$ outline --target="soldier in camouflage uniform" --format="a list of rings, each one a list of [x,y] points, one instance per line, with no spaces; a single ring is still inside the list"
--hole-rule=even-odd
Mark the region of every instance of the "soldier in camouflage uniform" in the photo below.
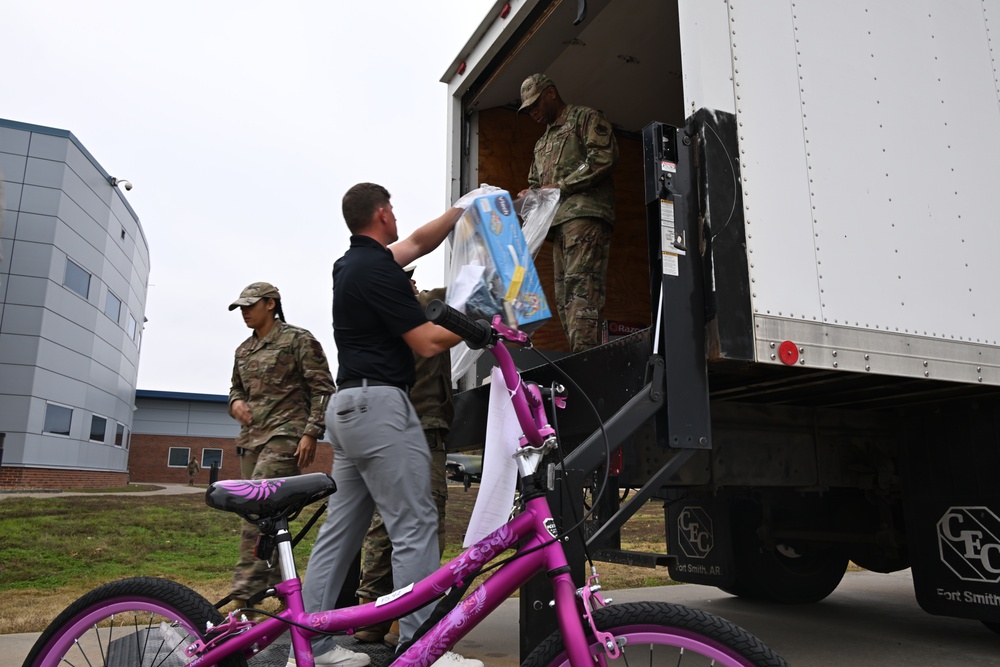
[[[528,177],[529,188],[560,188],[560,204],[548,237],[553,243],[553,269],[556,306],[573,353],[600,345],[605,301],[606,278],[610,243],[615,213],[612,172],[618,161],[618,149],[611,125],[601,112],[586,107],[566,104],[561,98],[552,80],[544,74],[534,74],[526,79],[521,86],[521,111],[527,110],[532,119],[548,127],[535,146],[533,162]]]
[[[409,396],[419,418],[431,455],[431,490],[438,512],[438,537],[439,553],[443,554],[446,542],[445,527],[447,489],[445,440],[454,417],[454,407],[452,401],[451,366],[450,352],[446,352],[429,358],[414,354],[416,379]],[[391,565],[392,545],[377,508],[362,547],[361,580],[357,595],[361,605],[393,592],[393,579]],[[377,642],[385,640],[392,644],[399,638],[390,632],[388,623],[356,631],[354,638],[362,642]],[[445,288],[417,292],[417,298],[423,309],[434,299],[445,301]],[[406,270],[411,277],[413,271],[409,266]]]
[[[317,440],[323,438],[326,406],[335,387],[323,349],[308,330],[286,324],[277,287],[261,282],[249,285],[229,307],[230,311],[238,307],[253,334],[236,349],[228,412],[243,425],[235,442],[243,479],[257,479],[297,475],[314,460]],[[242,524],[239,561],[235,569],[230,596],[242,607],[250,597],[281,581],[278,570],[255,558],[254,551],[259,532],[255,525],[244,520]]]
[[[197,473],[201,470],[201,468],[197,460],[193,457],[192,457],[186,467],[189,477],[189,486],[193,486],[195,477]]]

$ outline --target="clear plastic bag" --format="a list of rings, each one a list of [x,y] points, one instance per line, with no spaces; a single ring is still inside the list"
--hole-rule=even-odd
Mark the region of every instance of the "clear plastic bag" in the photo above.
[[[498,278],[487,248],[464,217],[456,226],[453,237],[448,284],[447,303],[476,319],[490,319],[493,313],[505,313],[505,320],[511,319],[510,306],[497,296],[502,293],[502,286],[497,284]],[[513,201],[514,212],[520,217],[522,230],[530,257],[536,256],[546,236],[559,205],[559,189],[536,189],[530,191],[521,199]],[[451,349],[453,382],[463,378],[482,351],[469,349],[463,342]],[[501,188],[484,184],[459,200],[469,205],[476,196],[500,192]]]
[[[522,221],[522,228],[531,256],[535,257],[547,235],[559,206],[560,190],[555,188],[546,189],[532,189],[522,198],[514,201],[515,212],[519,215]]]

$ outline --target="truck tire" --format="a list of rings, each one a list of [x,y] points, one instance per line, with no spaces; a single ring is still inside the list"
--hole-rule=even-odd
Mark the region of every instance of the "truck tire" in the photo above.
[[[808,542],[776,544],[774,549],[768,548],[759,538],[757,530],[760,525],[759,506],[733,508],[733,551],[736,575],[734,584],[723,589],[731,594],[752,599],[768,600],[785,604],[803,604],[821,601],[836,589],[846,572],[848,559],[839,547]]]

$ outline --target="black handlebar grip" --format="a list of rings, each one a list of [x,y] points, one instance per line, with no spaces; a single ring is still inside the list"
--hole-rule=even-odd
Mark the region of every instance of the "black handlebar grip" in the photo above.
[[[443,327],[463,338],[471,349],[479,349],[490,345],[493,341],[493,328],[484,320],[474,320],[463,313],[451,307],[439,300],[435,299],[428,304],[425,311],[427,318],[433,323]]]

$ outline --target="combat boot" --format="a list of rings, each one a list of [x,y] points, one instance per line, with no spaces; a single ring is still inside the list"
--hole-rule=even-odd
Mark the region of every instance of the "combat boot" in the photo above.
[[[387,633],[392,625],[390,620],[385,622],[363,627],[357,630],[353,635],[356,640],[363,643],[371,643],[382,642]],[[358,605],[365,604],[374,601],[367,598],[358,598]]]
[[[399,640],[399,633],[400,629],[398,620],[392,622],[391,626],[384,637],[384,642],[392,646],[398,646]]]

